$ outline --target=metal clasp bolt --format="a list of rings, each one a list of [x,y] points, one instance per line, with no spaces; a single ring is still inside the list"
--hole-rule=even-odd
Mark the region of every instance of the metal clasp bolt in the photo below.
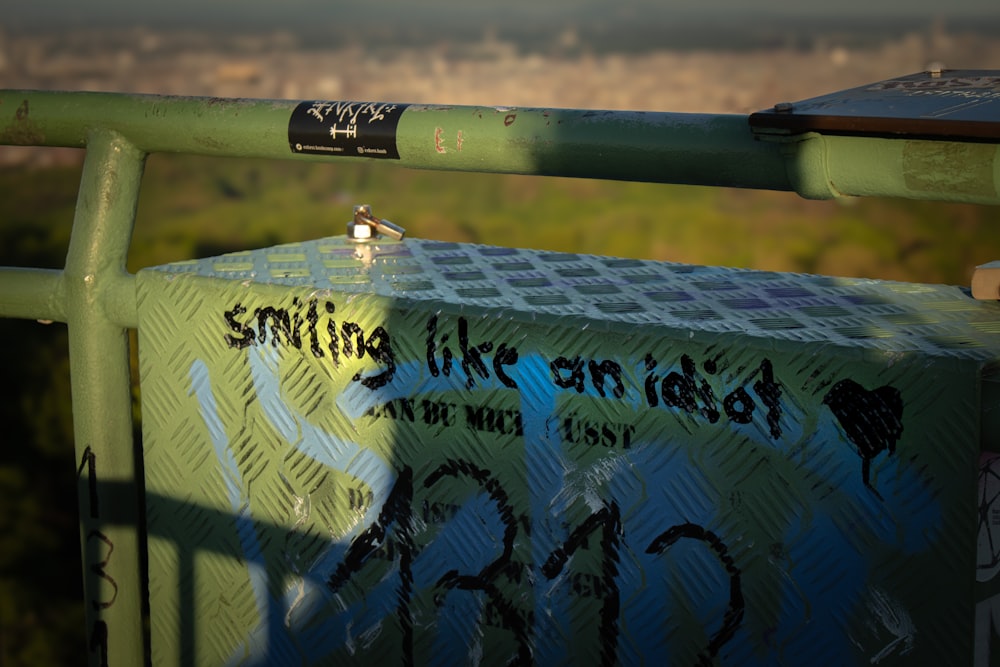
[[[373,216],[370,205],[356,205],[354,209],[354,215],[353,220],[347,224],[347,235],[350,240],[361,241],[370,239],[378,235],[383,235],[396,240],[401,240],[405,234],[405,229],[389,221]]]

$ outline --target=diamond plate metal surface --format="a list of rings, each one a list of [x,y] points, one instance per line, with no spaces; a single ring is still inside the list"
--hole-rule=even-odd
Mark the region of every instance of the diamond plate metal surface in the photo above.
[[[973,593],[977,544],[975,492],[980,448],[998,434],[984,431],[983,381],[995,377],[1000,357],[1000,307],[975,301],[958,288],[749,271],[416,240],[359,244],[332,238],[164,266],[140,272],[140,343],[154,663],[161,664],[510,664],[695,664],[848,664],[971,661],[976,603],[994,592],[988,576]]]

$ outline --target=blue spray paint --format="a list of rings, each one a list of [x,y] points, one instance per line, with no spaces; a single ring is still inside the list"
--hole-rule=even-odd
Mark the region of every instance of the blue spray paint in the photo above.
[[[649,545],[666,529],[686,524],[720,528],[720,493],[701,472],[705,464],[689,447],[673,446],[661,437],[637,437],[628,450],[612,450],[590,465],[574,464],[558,420],[560,395],[625,402],[635,410],[645,407],[632,391],[617,399],[589,381],[578,391],[555,386],[549,361],[536,352],[518,358],[515,389],[497,375],[476,378],[477,391],[517,391],[522,425],[531,532],[530,550],[534,624],[530,632],[534,659],[539,664],[564,662],[570,657],[564,637],[571,631],[574,596],[566,580],[569,567],[550,580],[539,570],[572,529],[565,518],[597,513],[611,501],[621,508],[622,525],[615,582],[622,605],[619,623],[618,658],[627,662],[648,655],[671,655],[670,616],[685,607],[704,623],[706,638],[725,621],[726,565],[702,543],[678,544],[667,554],[649,552]],[[783,400],[779,426],[786,436],[777,441],[762,409],[748,422],[733,421],[725,427],[793,462],[800,474],[830,484],[813,486],[819,497],[801,499],[809,514],[790,507],[781,555],[775,557],[782,607],[774,628],[754,638],[744,624],[725,643],[725,653],[752,661],[764,659],[753,651],[762,643],[793,662],[821,648],[837,662],[850,655],[838,632],[844,607],[864,596],[869,566],[858,548],[836,548],[844,542],[881,540],[907,554],[930,547],[940,523],[940,509],[924,479],[900,457],[880,458],[871,468],[886,500],[880,499],[858,473],[858,456],[831,419],[821,414],[816,431],[807,434],[797,425],[806,423],[804,408]],[[325,466],[364,481],[375,498],[358,523],[331,543],[304,574],[299,590],[289,590],[283,600],[267,600],[265,571],[238,469],[219,419],[204,363],[196,362],[191,369],[192,388],[209,431],[234,511],[260,617],[272,619],[266,627],[272,646],[253,645],[253,651],[287,650],[300,645],[312,656],[360,653],[393,613],[397,586],[393,576],[387,576],[355,602],[331,594],[321,583],[337,568],[352,540],[372,525],[397,479],[397,472],[372,450],[325,432],[288,407],[281,394],[278,350],[265,346],[247,351],[254,386],[263,414],[292,448]],[[450,519],[437,526],[434,538],[413,557],[414,591],[432,590],[450,568],[472,573],[495,557],[495,544],[504,529],[486,495],[474,492]],[[340,411],[355,420],[388,401],[418,396],[430,398],[468,389],[459,374],[431,376],[422,362],[397,365],[393,382],[373,390],[353,382],[335,400]],[[452,589],[441,594],[433,656],[443,664],[476,659],[484,594]],[[707,591],[688,590],[682,601],[666,586],[667,558],[687,562],[699,570]],[[460,565],[450,560],[451,545],[461,542],[482,556]],[[681,410],[671,411],[682,433],[706,427]],[[755,394],[746,389],[746,398],[729,410],[746,410]],[[635,363],[633,379],[645,369]],[[263,625],[251,634],[257,638],[266,630]],[[648,618],[652,608],[661,618]]]

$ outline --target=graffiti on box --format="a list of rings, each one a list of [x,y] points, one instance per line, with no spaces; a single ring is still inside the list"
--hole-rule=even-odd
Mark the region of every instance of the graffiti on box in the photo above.
[[[819,379],[807,389],[784,380],[781,365],[767,354],[733,367],[722,348],[666,345],[596,356],[592,348],[552,351],[523,337],[482,334],[468,317],[429,313],[420,332],[396,335],[389,323],[365,327],[328,301],[294,299],[288,305],[249,307],[237,302],[220,317],[220,341],[235,354],[245,355],[259,412],[290,450],[341,476],[345,520],[318,555],[296,566],[297,582],[278,592],[256,563],[264,549],[251,525],[237,530],[261,623],[231,655],[275,655],[308,649],[310,657],[366,658],[390,645],[400,663],[477,661],[545,664],[586,659],[612,665],[668,651],[707,664],[722,654],[744,662],[762,660],[761,648],[804,660],[823,645],[834,663],[849,661],[856,641],[828,639],[849,600],[879,628],[871,659],[911,651],[916,631],[899,599],[867,584],[868,563],[859,545],[875,543],[904,554],[929,548],[941,518],[920,471],[903,457],[905,413],[902,395],[893,385],[867,386],[852,378]],[[327,431],[287,400],[281,378],[294,357],[341,377],[335,406],[354,424],[394,431],[400,446],[391,456],[344,433]],[[245,516],[249,484],[218,412],[209,365],[197,360],[189,370],[190,387],[210,436],[234,515]],[[758,601],[760,589],[773,589],[781,605]],[[775,516],[774,495],[793,501]]]
[[[241,349],[254,345],[289,346],[301,351],[307,344],[310,353],[320,360],[328,354],[334,368],[351,360],[363,361],[367,355],[379,368],[379,372],[367,375],[355,373],[351,379],[374,391],[392,382],[396,374],[396,361],[390,334],[383,325],[366,332],[358,323],[343,318],[338,325],[335,303],[310,299],[305,304],[295,296],[291,309],[272,306],[257,308],[251,313],[239,302],[223,313],[227,333],[222,337],[229,348]],[[677,370],[662,371],[652,353],[643,356],[642,399],[646,406],[680,411],[714,425],[723,419],[740,424],[750,424],[759,405],[764,412],[770,438],[781,438],[781,384],[775,380],[771,359],[763,358],[755,372],[752,387],[756,400],[744,385],[720,386],[707,380],[719,373],[718,357],[703,359],[700,370],[694,358],[683,353]],[[823,399],[862,459],[861,472],[864,484],[879,494],[870,484],[870,462],[883,451],[892,454],[902,433],[902,404],[898,388],[882,386],[870,391],[848,377],[835,384]],[[426,324],[426,368],[432,377],[450,376],[454,367],[460,367],[468,390],[494,378],[507,388],[518,389],[515,369],[519,360],[518,348],[505,342],[471,339],[468,318],[457,316],[453,331],[439,331],[439,315],[430,314]],[[625,398],[624,367],[615,359],[586,359],[578,355],[554,357],[549,363],[551,380],[556,387],[583,394],[589,386],[601,397]],[[589,443],[620,444],[627,448],[631,442],[629,425],[592,425],[584,429]],[[487,407],[464,406],[466,415],[477,414],[469,423],[483,424],[483,410],[490,426],[499,415],[498,425],[516,429],[517,435],[524,435],[520,414],[502,415]],[[567,440],[577,440],[572,418],[563,421]],[[425,421],[436,406],[448,419],[447,405],[435,406],[423,401]],[[413,406],[404,397],[399,413],[413,417]],[[325,325],[320,327],[320,311],[326,315]],[[388,404],[382,414],[395,414]],[[447,343],[457,337],[457,349]]]

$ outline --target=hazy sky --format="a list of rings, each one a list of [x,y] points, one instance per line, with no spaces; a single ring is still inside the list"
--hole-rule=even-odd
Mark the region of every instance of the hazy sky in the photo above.
[[[379,18],[387,22],[405,21],[413,16],[472,21],[547,20],[571,20],[573,16],[641,12],[696,18],[745,16],[751,18],[833,15],[839,18],[872,16],[904,18],[925,15],[1000,17],[1000,0],[839,0],[819,2],[805,0],[758,0],[751,2],[736,0],[505,0],[498,2],[479,0],[370,0],[366,1],[328,0],[162,0],[155,2],[139,0],[36,0],[19,3],[16,12],[0,21],[0,26],[36,25],[47,22],[65,24],[69,22],[101,23],[111,19],[119,22],[155,24],[162,21],[196,26],[200,23],[269,24],[280,27],[316,20],[346,22]]]

